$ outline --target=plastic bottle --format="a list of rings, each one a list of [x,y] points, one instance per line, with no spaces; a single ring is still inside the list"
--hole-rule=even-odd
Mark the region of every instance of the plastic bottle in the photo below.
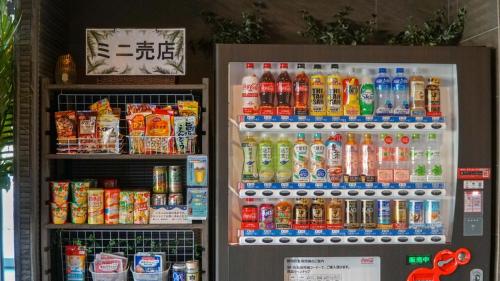
[[[326,178],[325,151],[325,146],[321,139],[321,133],[314,133],[313,141],[310,147],[310,164],[311,182],[321,183],[322,182],[326,182],[327,176]]]
[[[262,75],[259,81],[259,86],[260,106],[259,113],[262,115],[274,115],[275,99],[275,81],[272,73],[271,72],[271,63],[264,63],[263,66],[264,73]]]
[[[276,83],[277,106],[277,115],[287,116],[292,115],[291,99],[292,97],[292,81],[287,71],[288,69],[288,63],[280,63],[280,73],[278,76]]]
[[[425,82],[424,77],[418,74],[417,69],[413,69],[412,75],[409,79],[410,97],[410,112],[411,116],[420,117],[426,115],[425,106]]]
[[[407,183],[410,179],[410,149],[409,145],[410,139],[408,135],[402,133],[398,133],[397,135],[395,147],[395,152],[394,175],[394,182],[401,183]]]
[[[425,153],[427,162],[427,182],[443,182],[443,170],[441,162],[441,154],[440,147],[441,145],[439,137],[436,133],[429,133],[427,136],[427,142],[426,149]]]
[[[396,68],[396,77],[393,78],[392,83],[392,90],[394,97],[394,115],[401,116],[408,116],[410,112],[409,103],[409,94],[408,79],[409,78],[405,77],[404,68]]]
[[[377,178],[378,182],[385,183],[389,183],[393,182],[394,178],[393,168],[394,160],[394,154],[393,139],[392,135],[384,133],[379,134],[378,155],[378,163]]]
[[[257,157],[258,145],[256,140],[251,133],[247,133],[243,140],[241,141],[241,145],[243,152],[243,163],[242,174],[241,178],[242,182],[248,183],[257,182],[259,178],[257,163]]]
[[[421,134],[417,133],[413,133],[411,137],[410,150],[411,169],[410,178],[410,182],[426,182],[426,162]]]
[[[369,75],[369,69],[363,69],[362,74],[361,80],[360,101],[360,109],[361,115],[373,115],[374,111],[375,104],[374,99],[375,94],[375,89],[372,78]]]
[[[314,198],[311,205],[310,210],[310,227],[315,230],[322,229],[326,228],[325,221],[325,203],[324,199],[320,198]]]
[[[331,64],[331,74],[327,76],[327,97],[326,110],[328,116],[342,116],[343,112],[342,81],[339,71],[339,67],[338,64]]]
[[[287,182],[291,182],[292,178],[292,153],[293,149],[292,144],[288,139],[286,135],[281,134],[275,146],[274,150],[276,154],[274,158],[276,161],[275,165],[276,169],[276,178],[277,182],[283,183]]]
[[[278,203],[275,206],[274,216],[275,228],[284,230],[287,229],[291,229],[292,225],[292,215],[293,209],[291,204],[287,201],[283,199],[280,199]]]
[[[258,161],[259,181],[266,183],[274,181],[274,173],[273,150],[273,145],[268,135],[263,134],[259,142],[258,147]]]
[[[329,181],[334,183],[338,183],[342,181],[343,173],[343,154],[342,135],[338,133],[332,132],[331,134],[325,143],[326,149],[326,165]]]
[[[356,139],[356,135],[353,133],[347,133],[347,139],[344,146],[345,147],[344,154],[344,168],[345,166],[344,182],[355,182],[359,181],[359,154],[358,145]]]
[[[295,229],[303,230],[308,228],[309,226],[309,207],[307,203],[307,200],[304,200],[304,198],[298,198],[296,199],[295,200],[295,204],[293,208],[293,216],[292,227]]]
[[[440,79],[436,77],[430,77],[428,80],[428,84],[426,88],[426,106],[427,116],[441,116],[441,108],[440,85]]]
[[[246,63],[246,71],[245,75],[242,80],[242,93],[241,91],[243,114],[246,115],[254,115],[258,114],[259,104],[259,81],[254,71],[254,63]]]
[[[322,66],[319,64],[314,64],[313,68],[315,73],[310,77],[310,90],[311,92],[309,102],[310,103],[309,110],[309,114],[313,116],[326,116],[326,106],[325,81],[325,77],[322,73]]]
[[[360,145],[360,152],[361,166],[360,177],[362,182],[376,182],[377,172],[377,157],[375,148],[372,139],[372,135],[368,133],[363,135],[363,139]]]
[[[360,99],[359,97],[360,93],[360,89],[359,80],[355,76],[355,69],[351,68],[347,76],[343,81],[342,86],[343,84],[344,111],[344,115],[349,116],[360,116]]]
[[[376,109],[375,114],[381,116],[393,115],[394,104],[394,100],[391,94],[391,81],[386,68],[379,68],[379,72],[377,77],[376,77],[374,82],[377,98]]]
[[[309,92],[309,79],[305,71],[305,64],[299,63],[297,66],[297,73],[294,82],[293,86],[294,90],[294,115],[308,115],[309,109],[308,111],[309,102],[308,104]]]
[[[293,149],[293,163],[294,161],[293,170],[293,182],[309,182],[309,169],[308,171],[309,165],[309,147],[305,141],[305,133],[298,133]]]

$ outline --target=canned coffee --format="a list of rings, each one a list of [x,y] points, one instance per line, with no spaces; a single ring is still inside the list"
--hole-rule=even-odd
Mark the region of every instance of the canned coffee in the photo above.
[[[151,195],[151,202],[152,206],[160,206],[167,205],[167,194],[163,193],[164,194],[157,193],[155,193]]]
[[[169,193],[182,193],[182,170],[181,166],[169,166],[168,169],[168,185]]]
[[[168,205],[174,206],[179,205],[183,205],[183,197],[182,193],[170,193],[168,197]]]

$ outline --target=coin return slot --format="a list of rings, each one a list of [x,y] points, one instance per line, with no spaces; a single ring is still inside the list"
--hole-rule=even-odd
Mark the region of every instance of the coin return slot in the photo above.
[[[290,124],[288,123],[280,123],[279,126],[281,128],[286,129],[290,128]]]
[[[270,129],[273,128],[273,124],[271,123],[265,123],[261,126],[266,129]]]

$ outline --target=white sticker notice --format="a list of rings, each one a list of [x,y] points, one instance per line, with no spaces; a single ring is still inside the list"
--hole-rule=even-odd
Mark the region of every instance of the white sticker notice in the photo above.
[[[290,257],[284,259],[284,281],[361,281],[380,281],[380,257]]]

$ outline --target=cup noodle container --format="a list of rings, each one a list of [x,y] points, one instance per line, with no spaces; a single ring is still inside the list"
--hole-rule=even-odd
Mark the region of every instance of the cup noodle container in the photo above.
[[[148,224],[149,222],[150,197],[150,195],[149,191],[138,191],[134,193],[134,224]]]
[[[104,190],[102,189],[89,189],[88,194],[88,224],[104,224]]]
[[[120,189],[114,188],[112,189],[105,189],[104,192],[104,220],[105,224],[118,224],[119,222],[119,213],[120,193]]]
[[[89,181],[72,181],[71,184],[71,202],[83,205],[87,204],[88,196],[88,192],[92,183]]]
[[[55,224],[65,224],[67,220],[68,209],[68,205],[67,203],[59,204],[52,202],[51,204],[50,202],[51,211],[52,223]]]
[[[68,181],[50,181],[49,183],[51,194],[51,202],[58,204],[67,204],[68,199],[70,182]]]
[[[134,192],[132,191],[121,191],[120,193],[119,204],[119,223],[122,224],[133,224],[134,222]]]
[[[82,205],[75,203],[70,203],[71,213],[71,223],[76,224],[85,224],[87,221],[87,217],[88,209],[87,204],[82,204]]]

